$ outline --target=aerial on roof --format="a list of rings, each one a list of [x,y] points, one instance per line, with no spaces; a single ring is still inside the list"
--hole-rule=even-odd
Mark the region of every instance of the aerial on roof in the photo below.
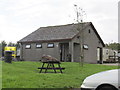
[[[91,22],[85,22],[83,23],[71,24],[63,25],[55,26],[41,27],[35,31],[30,34],[19,41],[18,41],[19,43],[26,42],[39,42],[46,41],[50,41],[59,40],[57,41],[62,40],[72,40],[70,39],[74,38],[74,36],[78,34],[80,29],[81,31],[83,27],[83,29],[90,25],[92,25],[94,29],[95,29],[93,25],[92,24]],[[95,34],[96,33],[98,37],[102,42],[103,44],[103,42],[96,30],[95,30]]]

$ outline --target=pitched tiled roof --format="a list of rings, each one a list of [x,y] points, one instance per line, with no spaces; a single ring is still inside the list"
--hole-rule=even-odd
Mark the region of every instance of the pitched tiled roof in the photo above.
[[[70,24],[66,25],[54,26],[42,27],[35,31],[30,34],[19,41],[17,42],[32,42],[36,41],[34,42],[39,41],[43,41],[58,40],[68,40],[69,38],[69,40],[73,38],[73,37],[80,32],[77,30],[78,28],[78,24]],[[90,23],[84,23],[83,25],[84,27],[88,25]],[[83,24],[79,24],[79,29],[81,29],[82,25]]]
[[[40,28],[30,34],[19,41],[18,41],[19,43],[28,42],[42,42],[55,41],[66,40],[70,40],[76,36],[79,32],[79,29],[80,31],[83,27],[83,29],[90,25],[91,25],[98,38],[101,42],[103,46],[105,46],[104,43],[99,35],[91,22],[84,22],[86,23],[72,24],[63,25],[55,26],[41,27]]]

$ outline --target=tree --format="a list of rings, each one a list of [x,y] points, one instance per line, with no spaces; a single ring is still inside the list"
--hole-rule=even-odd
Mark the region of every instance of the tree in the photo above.
[[[9,42],[8,46],[15,46],[15,43]]]
[[[3,41],[1,42],[2,46],[2,56],[4,56],[4,49],[6,45],[7,45],[5,41]]]
[[[15,44],[16,48],[20,48],[20,44],[18,43]]]
[[[120,43],[109,43],[111,44],[106,44],[106,48],[107,48],[115,50],[120,50]]]
[[[84,43],[84,36],[83,23],[84,25],[83,20],[83,16],[86,15],[85,11],[82,10],[84,9],[82,9],[75,4],[74,7],[76,8],[76,12],[77,20],[76,20],[78,24],[78,29],[81,35],[80,34],[81,38],[79,38],[80,46],[80,62],[82,67],[83,67],[84,61],[84,51],[83,47]],[[82,29],[80,31],[79,24],[83,25],[82,26]]]

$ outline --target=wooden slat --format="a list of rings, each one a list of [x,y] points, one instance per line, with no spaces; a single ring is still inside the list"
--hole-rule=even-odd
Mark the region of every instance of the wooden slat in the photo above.
[[[45,67],[41,68],[43,67],[38,67],[38,69],[66,69],[64,68],[49,68]]]

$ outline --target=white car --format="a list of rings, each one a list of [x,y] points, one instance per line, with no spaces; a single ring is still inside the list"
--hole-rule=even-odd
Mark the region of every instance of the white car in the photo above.
[[[81,90],[120,90],[120,69],[113,69],[115,70],[110,70],[106,71],[91,75],[92,76],[89,76],[84,80],[82,85],[81,86]]]

